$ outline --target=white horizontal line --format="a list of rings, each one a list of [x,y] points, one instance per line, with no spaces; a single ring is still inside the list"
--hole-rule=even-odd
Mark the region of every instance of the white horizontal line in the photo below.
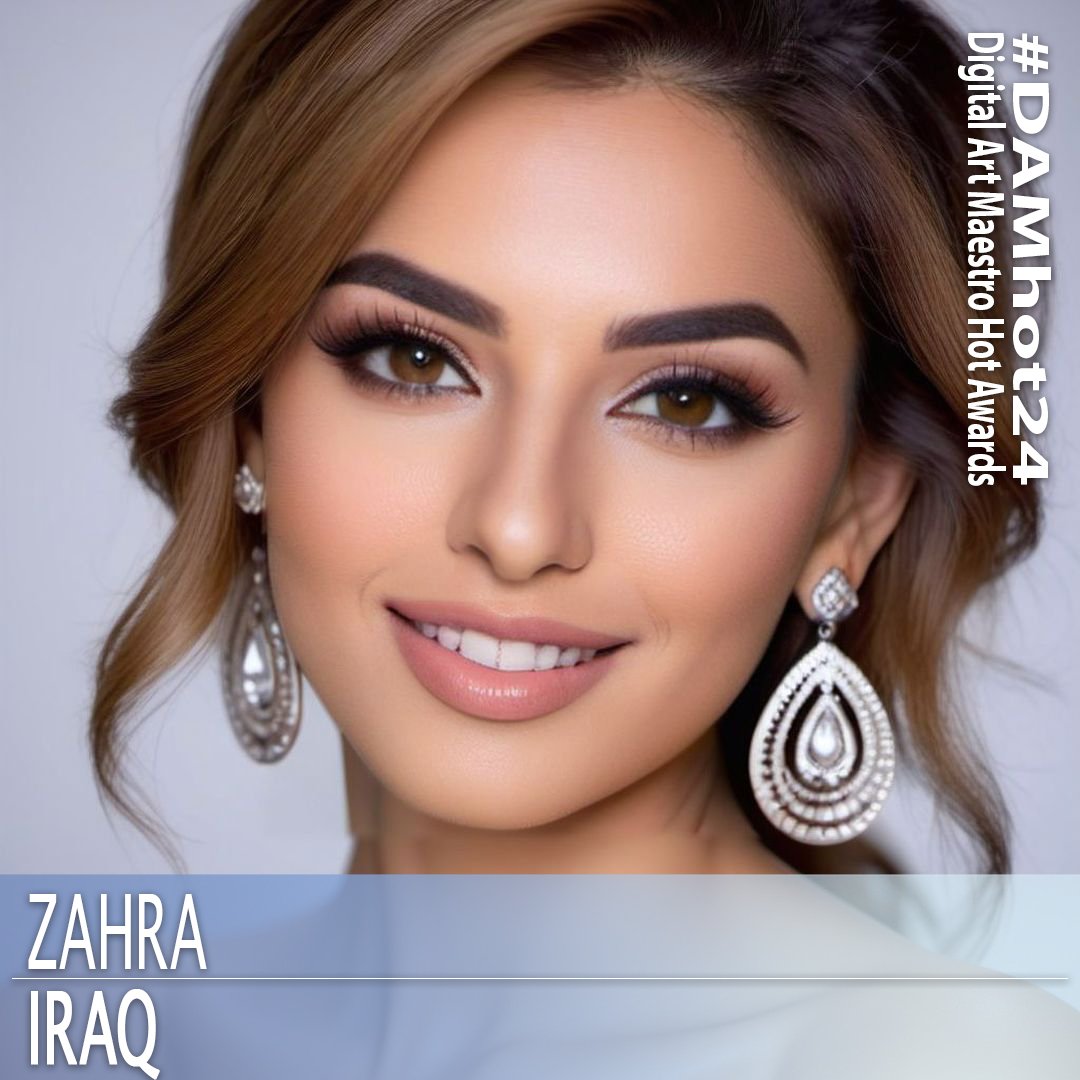
[[[1068,982],[1069,976],[1061,975],[1011,976],[965,976],[809,975],[787,976],[770,975],[748,976],[422,976],[143,976],[134,974],[122,976],[13,976],[11,981],[87,981],[96,982],[113,981],[138,982],[155,981],[280,981],[306,982],[313,981],[634,981],[912,981]]]

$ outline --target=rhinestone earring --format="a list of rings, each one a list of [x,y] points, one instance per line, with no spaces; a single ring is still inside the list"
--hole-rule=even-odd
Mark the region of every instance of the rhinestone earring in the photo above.
[[[243,575],[235,585],[226,616],[222,657],[223,695],[234,732],[248,754],[263,764],[277,761],[287,753],[297,737],[301,714],[301,678],[296,660],[283,635],[270,591],[265,550],[257,544]],[[245,513],[261,513],[265,505],[264,487],[245,464],[235,473],[234,499]]]
[[[249,514],[257,514],[263,512],[265,505],[265,487],[254,475],[249,466],[245,462],[234,476],[234,499],[241,510]]]
[[[820,641],[787,672],[767,703],[752,734],[749,763],[751,784],[756,802],[772,825],[802,843],[825,845],[843,842],[863,832],[878,814],[891,787],[895,766],[894,738],[886,711],[872,685],[857,665],[832,642],[837,623],[852,613],[858,605],[857,595],[842,570],[834,566],[820,579],[812,593]]]

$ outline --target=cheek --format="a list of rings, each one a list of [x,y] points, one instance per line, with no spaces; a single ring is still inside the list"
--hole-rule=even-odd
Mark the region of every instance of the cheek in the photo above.
[[[432,470],[430,453],[407,435],[410,426],[398,416],[358,411],[356,393],[333,366],[305,356],[293,358],[268,387],[263,397],[263,436],[267,498],[267,529],[271,539],[271,576],[276,601],[292,646],[309,669],[326,664],[337,650],[325,646],[334,641],[345,643],[356,631],[357,600],[372,577],[411,550],[432,550],[440,485]]]
[[[431,448],[410,435],[410,425],[400,412],[359,408],[359,395],[330,364],[302,356],[283,371],[264,398],[264,441],[268,490],[268,524],[285,555],[292,555],[314,574],[330,578],[345,576],[355,583],[358,559],[373,564],[379,555],[418,541],[430,543],[423,530],[440,487],[432,472]]]
[[[817,536],[843,450],[842,436],[808,429],[763,435],[717,455],[712,461],[675,466],[655,456],[651,472],[646,463],[633,472],[636,490],[625,493],[634,513],[625,517],[623,564],[629,579],[635,581],[666,655],[659,690],[688,704],[688,714],[720,715],[740,691],[758,663]]]

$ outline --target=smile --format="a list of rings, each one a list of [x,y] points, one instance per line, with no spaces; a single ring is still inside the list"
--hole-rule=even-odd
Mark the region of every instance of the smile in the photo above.
[[[569,667],[592,660],[600,650],[574,647],[561,648],[555,644],[538,644],[526,641],[500,639],[477,630],[410,620],[415,628],[444,648],[457,653],[473,662],[492,669],[508,671],[550,670],[557,667]]]
[[[442,702],[469,715],[492,720],[524,720],[546,715],[575,702],[611,670],[625,642],[597,648],[498,638],[471,628],[411,619],[389,607],[394,637],[409,668],[422,686]]]

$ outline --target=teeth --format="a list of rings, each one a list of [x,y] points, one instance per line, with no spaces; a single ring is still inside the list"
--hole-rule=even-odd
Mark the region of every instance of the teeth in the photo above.
[[[500,640],[471,629],[466,629],[459,636],[458,652],[466,658],[490,668],[499,668]],[[440,643],[446,645],[443,636],[442,628],[440,628]]]
[[[548,670],[556,666],[559,658],[560,650],[557,645],[542,645],[536,649],[536,667],[540,670]]]
[[[556,645],[497,639],[479,631],[413,621],[413,625],[426,636],[435,640],[444,647],[488,668],[511,671],[549,670],[555,667],[568,667],[593,659],[597,650],[572,647],[561,649]]]
[[[497,665],[500,670],[517,671],[527,671],[536,669],[538,648],[533,644],[528,642],[506,641],[498,641]]]

